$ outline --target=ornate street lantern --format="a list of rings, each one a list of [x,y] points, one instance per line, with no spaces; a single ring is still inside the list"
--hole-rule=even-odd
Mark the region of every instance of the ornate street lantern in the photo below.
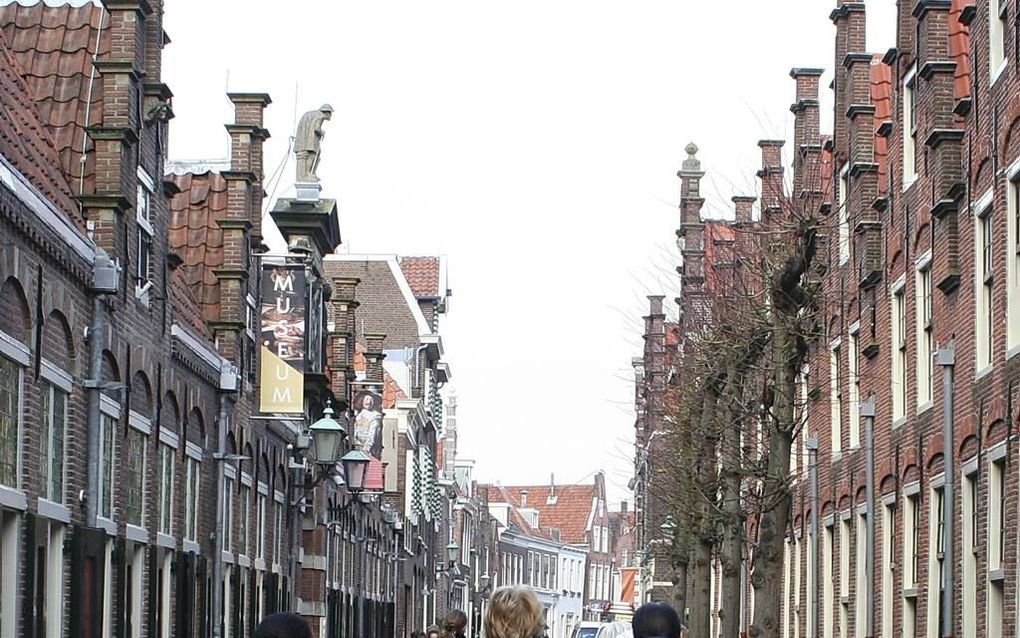
[[[334,413],[329,403],[323,411],[323,417],[309,427],[314,446],[315,463],[327,466],[335,464],[338,458],[342,443],[347,434],[346,429],[337,421],[333,417]]]
[[[340,460],[343,466],[347,487],[350,492],[356,494],[364,490],[366,472],[370,459],[365,453],[359,450],[352,450],[343,456]]]

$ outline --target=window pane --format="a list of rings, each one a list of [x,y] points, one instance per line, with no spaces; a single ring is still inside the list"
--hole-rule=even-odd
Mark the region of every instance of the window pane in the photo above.
[[[99,515],[112,519],[113,481],[114,430],[116,425],[113,419],[106,414],[101,418],[103,446],[101,463],[100,502]]]
[[[65,433],[67,394],[56,388],[51,388],[52,394],[52,413],[48,431],[48,445],[44,444],[49,453],[47,496],[51,501],[63,503],[63,446]]]
[[[17,488],[19,427],[21,392],[20,382],[21,368],[13,361],[0,356],[0,484]]]
[[[127,522],[141,526],[143,522],[143,505],[144,493],[145,435],[138,431],[129,428],[127,438]]]

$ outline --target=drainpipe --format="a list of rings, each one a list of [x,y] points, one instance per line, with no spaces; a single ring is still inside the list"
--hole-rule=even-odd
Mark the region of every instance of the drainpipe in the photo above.
[[[102,469],[99,459],[101,446],[100,435],[102,379],[103,375],[102,354],[105,343],[106,323],[106,313],[104,296],[118,292],[118,267],[101,247],[96,248],[89,291],[92,295],[92,317],[87,332],[89,354],[88,369],[88,379],[83,383],[87,397],[87,483],[85,493],[79,497],[79,501],[84,501],[86,522],[87,527],[97,528],[99,480]]]
[[[860,405],[860,415],[865,418],[866,509],[866,562],[865,566],[866,576],[866,636],[875,636],[874,623],[875,602],[874,597],[875,557],[875,506],[874,461],[874,437],[875,400],[873,395],[865,402]]]
[[[942,614],[949,626],[940,628],[942,636],[953,636],[953,614],[955,598],[954,563],[953,541],[954,537],[954,481],[955,477],[954,448],[954,403],[955,381],[954,376],[955,354],[955,344],[951,341],[936,352],[936,360],[943,370],[944,454],[945,473],[943,519],[944,537],[947,541],[943,550],[943,575],[946,593],[942,602]]]
[[[102,358],[106,327],[106,313],[102,296],[94,293],[92,301],[93,308],[91,322],[88,329],[89,365],[89,380],[86,384],[87,404],[87,449],[88,469],[87,484],[84,499],[87,527],[97,528],[99,480],[99,476],[102,470],[99,460],[101,443],[100,441]]]
[[[216,477],[217,485],[216,516],[214,537],[213,566],[212,606],[213,618],[212,638],[218,638],[223,635],[223,625],[230,620],[224,617],[223,584],[223,559],[224,535],[230,531],[225,530],[223,524],[225,504],[225,470],[224,466],[226,449],[228,412],[228,399],[226,393],[221,393],[217,432]]]
[[[818,601],[818,593],[820,581],[819,576],[819,554],[818,550],[819,520],[818,455],[818,439],[810,436],[805,443],[809,454],[809,475],[812,507],[811,512],[811,540],[809,550],[811,552],[812,578],[813,587],[809,593],[809,617],[812,621],[812,631],[808,633],[808,638],[816,638],[819,634],[819,623],[820,617]]]

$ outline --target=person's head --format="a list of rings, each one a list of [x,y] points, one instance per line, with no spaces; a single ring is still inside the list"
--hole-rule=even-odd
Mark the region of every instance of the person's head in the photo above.
[[[421,630],[413,630],[410,634],[410,638],[427,638],[425,632]]]
[[[684,627],[678,614],[672,607],[664,603],[647,603],[638,608],[633,617],[632,624],[634,638],[678,638]]]
[[[427,628],[426,632],[426,638],[441,638],[442,632],[438,626],[434,625]]]
[[[467,625],[467,617],[464,611],[458,610],[451,610],[445,615],[443,623],[443,629],[452,635],[457,636],[463,636]]]
[[[542,607],[531,590],[524,587],[504,587],[495,591],[492,595],[484,623],[486,638],[542,638],[546,629]]]
[[[364,392],[359,398],[357,402],[357,407],[361,410],[372,411],[376,409],[375,400],[375,396],[369,392]]]
[[[308,624],[301,616],[291,613],[274,613],[265,617],[256,629],[253,638],[312,638],[311,630]]]

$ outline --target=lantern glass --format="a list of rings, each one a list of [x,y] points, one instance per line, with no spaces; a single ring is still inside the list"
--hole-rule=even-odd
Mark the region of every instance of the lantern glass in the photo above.
[[[454,541],[452,541],[447,545],[448,559],[450,563],[456,562],[458,556],[459,548],[458,544]]]
[[[330,465],[335,463],[338,458],[342,443],[347,433],[344,427],[334,419],[332,409],[327,405],[322,418],[314,423],[309,429],[314,446],[314,453],[315,461],[321,465]]]
[[[353,493],[360,493],[364,488],[366,471],[370,459],[365,453],[359,450],[352,450],[346,454],[341,458],[348,490]]]

